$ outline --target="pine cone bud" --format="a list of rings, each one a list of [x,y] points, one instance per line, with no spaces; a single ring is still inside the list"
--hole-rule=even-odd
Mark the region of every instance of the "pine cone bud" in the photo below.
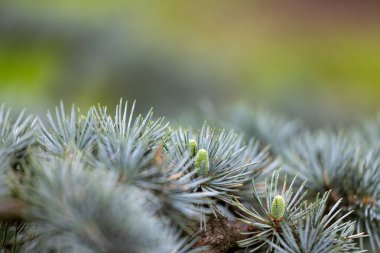
[[[189,142],[189,149],[191,157],[191,158],[195,157],[197,153],[197,149],[198,149],[196,140],[192,139],[190,139]]]
[[[195,166],[196,172],[198,176],[202,175],[204,176],[208,174],[209,170],[209,156],[207,150],[203,149],[200,149],[197,154],[195,162]]]
[[[283,219],[285,211],[285,203],[283,198],[281,195],[277,195],[273,200],[271,208],[271,215],[275,220],[279,220]]]

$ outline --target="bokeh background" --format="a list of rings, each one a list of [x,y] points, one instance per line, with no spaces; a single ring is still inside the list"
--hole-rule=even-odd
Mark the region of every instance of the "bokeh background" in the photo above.
[[[380,1],[359,1],[355,0],[337,1],[270,1],[186,1],[70,0],[60,1],[38,0],[0,0],[0,99],[13,107],[26,107],[33,112],[44,111],[57,105],[61,99],[67,104],[74,103],[84,108],[99,102],[112,107],[122,98],[138,101],[138,110],[144,111],[153,106],[157,114],[163,114],[178,120],[185,114],[193,112],[202,104],[209,104],[216,108],[225,108],[242,103],[255,108],[262,108],[302,118],[313,124],[336,123],[340,124],[376,114],[380,108]]]

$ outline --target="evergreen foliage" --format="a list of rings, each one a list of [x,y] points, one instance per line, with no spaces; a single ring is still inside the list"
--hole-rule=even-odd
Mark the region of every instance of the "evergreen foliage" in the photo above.
[[[378,252],[380,248],[380,148],[375,140],[380,138],[380,125],[377,120],[368,121],[353,128],[338,131],[324,129],[313,131],[297,121],[289,121],[285,118],[241,109],[227,121],[241,132],[213,128],[205,123],[201,129],[174,129],[162,118],[155,118],[151,110],[145,115],[134,116],[134,104],[120,102],[112,116],[104,106],[91,107],[84,115],[74,106],[67,112],[62,103],[54,113],[48,113],[46,118],[26,117],[22,114],[15,118],[3,105],[0,110],[0,240],[1,252],[128,252],[132,253],[169,252],[300,252]]]

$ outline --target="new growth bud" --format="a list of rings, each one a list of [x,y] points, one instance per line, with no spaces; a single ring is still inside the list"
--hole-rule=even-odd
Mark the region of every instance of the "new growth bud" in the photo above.
[[[271,210],[271,214],[272,218],[273,218],[277,221],[282,220],[284,216],[285,210],[285,203],[283,197],[280,195],[275,196],[275,197],[272,202]]]
[[[191,157],[192,158],[196,156],[198,147],[197,144],[196,140],[192,139],[190,139],[189,142],[189,149]]]
[[[197,154],[196,157],[195,164],[196,174],[199,176],[204,175],[202,176],[206,176],[208,174],[209,170],[209,156],[207,150],[203,149],[200,149]]]

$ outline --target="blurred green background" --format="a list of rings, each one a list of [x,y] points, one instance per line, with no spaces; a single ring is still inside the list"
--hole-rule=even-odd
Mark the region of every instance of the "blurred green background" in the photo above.
[[[113,107],[121,97],[138,102],[139,110],[145,110],[153,105],[157,114],[164,114],[175,119],[195,109],[205,101],[212,104],[217,108],[227,108],[237,103],[245,103],[255,108],[259,107],[300,117],[314,124],[327,122],[344,123],[378,113],[380,105],[380,1],[242,1],[179,1],[71,0],[59,1],[37,0],[0,0],[0,99],[13,107],[26,107],[31,111],[39,111],[54,107],[61,99],[67,103],[75,103],[84,108],[99,102]]]

